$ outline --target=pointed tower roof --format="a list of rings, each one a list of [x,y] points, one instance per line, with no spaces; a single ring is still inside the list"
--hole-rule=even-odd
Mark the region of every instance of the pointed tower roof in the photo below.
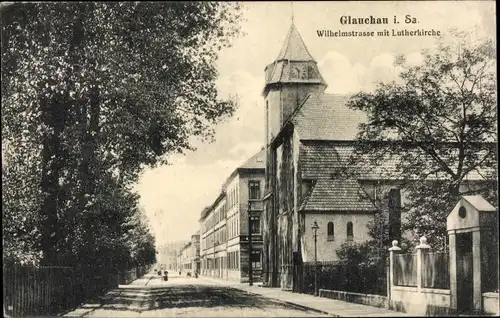
[[[308,50],[305,44],[294,23],[292,23],[286,37],[282,48],[276,60],[277,61],[283,60],[300,61],[314,61],[314,59]]]
[[[292,22],[279,55],[276,60],[265,67],[265,86],[262,94],[265,95],[271,86],[282,84],[296,84],[300,83],[307,84],[320,84],[326,88],[327,85],[320,73],[316,62],[308,50],[294,23]]]

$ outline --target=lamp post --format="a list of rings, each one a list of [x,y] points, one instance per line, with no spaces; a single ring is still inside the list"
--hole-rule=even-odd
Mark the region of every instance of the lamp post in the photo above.
[[[249,272],[248,270],[249,276],[249,286],[253,286],[253,281],[252,260],[252,242],[251,221],[251,203],[252,202],[248,201],[247,213],[248,217],[248,248],[249,258],[248,256],[249,264],[248,263]]]
[[[314,237],[314,258],[315,262],[314,279],[314,295],[317,296],[318,294],[318,275],[317,270],[318,272],[317,255],[317,231],[319,228],[318,224],[317,224],[316,220],[315,220],[312,226],[312,229],[314,233],[313,235]]]

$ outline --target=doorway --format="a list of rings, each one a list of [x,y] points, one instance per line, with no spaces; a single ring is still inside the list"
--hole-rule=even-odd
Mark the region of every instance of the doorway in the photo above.
[[[471,313],[473,310],[473,268],[472,245],[472,232],[464,233],[457,234],[457,249],[456,247],[457,255],[457,308],[459,313]]]

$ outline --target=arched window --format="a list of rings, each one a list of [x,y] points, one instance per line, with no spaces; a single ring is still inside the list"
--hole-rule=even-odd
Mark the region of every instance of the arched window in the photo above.
[[[353,224],[352,222],[348,222],[347,225],[347,238],[348,240],[352,240],[353,238]]]
[[[333,222],[328,222],[327,227],[327,239],[328,241],[332,241],[334,238],[334,226]]]

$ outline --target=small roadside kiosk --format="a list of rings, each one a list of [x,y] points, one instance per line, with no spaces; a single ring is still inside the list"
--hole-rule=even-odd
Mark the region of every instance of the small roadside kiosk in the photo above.
[[[450,308],[458,313],[483,313],[483,293],[498,289],[498,210],[481,196],[463,196],[447,217],[447,227],[449,242],[450,272]]]

